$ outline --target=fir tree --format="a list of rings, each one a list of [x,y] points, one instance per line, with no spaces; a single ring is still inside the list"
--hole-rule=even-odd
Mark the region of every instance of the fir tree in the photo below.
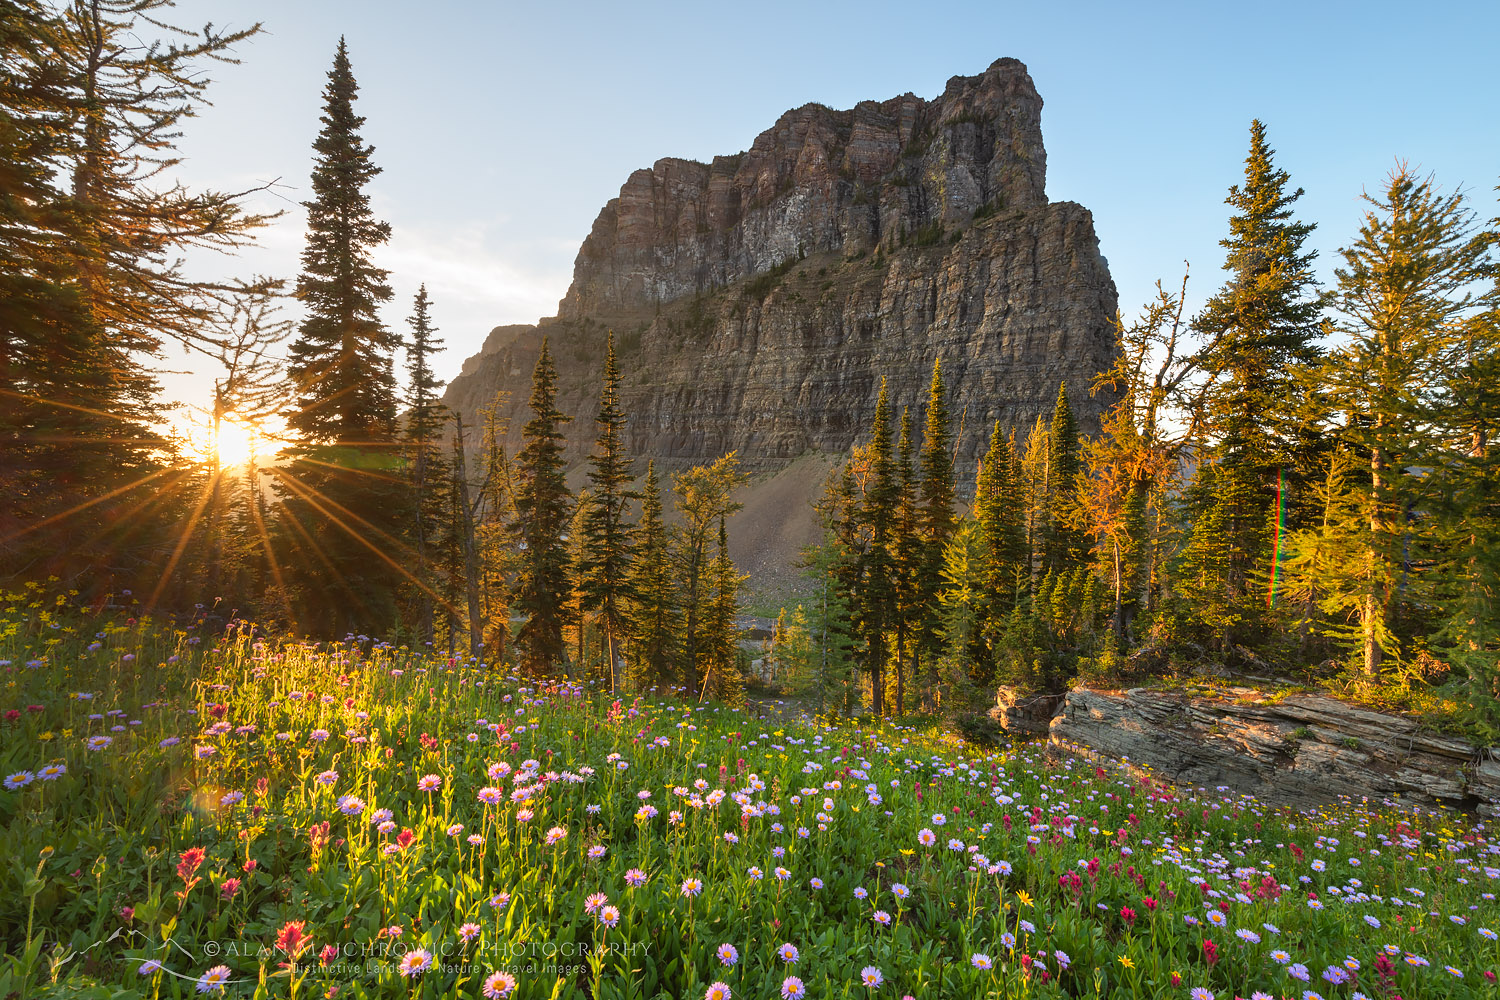
[[[1061,383],[1059,388],[1047,439],[1043,541],[1043,565],[1048,569],[1060,571],[1077,565],[1084,558],[1085,546],[1082,535],[1075,523],[1077,516],[1077,482],[1080,465],[1078,427],[1067,396],[1066,383]]]
[[[372,163],[373,148],[364,143],[359,131],[366,120],[353,112],[358,90],[342,37],[324,91],[323,126],[313,146],[317,155],[312,176],[313,200],[303,203],[308,212],[308,236],[296,291],[308,314],[291,349],[290,371],[298,394],[298,406],[287,422],[309,440],[358,447],[390,441],[395,420],[396,398],[391,356],[399,341],[378,318],[378,306],[392,297],[385,270],[372,264],[371,251],[389,241],[390,225],[374,219],[366,186],[382,171]]]
[[[720,516],[716,553],[709,570],[712,594],[705,611],[702,643],[707,667],[704,680],[704,691],[719,703],[737,707],[743,703],[743,678],[739,664],[739,630],[736,624],[739,589],[746,577],[739,574],[728,554],[728,545],[725,518]]]
[[[612,332],[608,335],[602,392],[597,420],[598,434],[595,453],[590,459],[591,504],[583,528],[584,541],[580,571],[582,582],[582,609],[595,615],[604,636],[612,692],[616,685],[617,642],[623,631],[630,597],[629,586],[634,532],[626,517],[627,507],[636,496],[630,489],[630,460],[624,455],[623,432],[625,417],[619,405],[619,376]]]
[[[1290,404],[1298,371],[1316,361],[1326,295],[1318,290],[1313,268],[1317,253],[1303,247],[1316,226],[1293,220],[1293,207],[1304,191],[1288,191],[1289,173],[1275,166],[1262,123],[1253,121],[1243,184],[1231,187],[1226,202],[1237,212],[1230,218],[1230,235],[1223,242],[1228,280],[1193,323],[1207,342],[1194,359],[1207,376],[1209,390],[1202,394],[1196,421],[1208,443],[1199,466],[1218,465],[1211,477],[1225,493],[1199,489],[1193,495],[1218,508],[1189,507],[1193,536],[1189,549],[1222,551],[1223,565],[1189,570],[1201,582],[1214,578],[1226,592],[1208,599],[1222,612],[1224,624],[1259,619],[1258,604],[1247,595],[1253,569],[1280,557],[1271,547],[1276,535],[1271,526],[1279,512],[1271,510],[1279,495],[1301,493],[1312,465],[1313,442],[1302,437],[1296,407]],[[1205,531],[1234,531],[1234,538],[1199,538]],[[1223,630],[1221,640],[1229,643],[1232,633]]]
[[[510,526],[510,535],[520,553],[515,580],[511,589],[511,608],[525,618],[515,639],[522,650],[522,664],[534,674],[548,674],[564,657],[563,627],[564,607],[569,591],[569,562],[565,536],[569,525],[571,497],[564,478],[562,424],[569,419],[555,408],[557,374],[544,336],[533,376],[529,405],[533,415],[522,430],[524,443],[516,461],[515,519]]]
[[[411,497],[405,486],[395,426],[397,404],[393,353],[400,340],[378,319],[377,306],[391,297],[385,271],[371,264],[370,253],[389,238],[390,226],[374,219],[365,187],[379,171],[358,132],[365,120],[352,110],[358,92],[342,38],[324,92],[322,127],[314,143],[313,200],[306,202],[309,229],[296,291],[307,312],[289,352],[288,370],[296,400],[287,423],[301,438],[289,451],[294,462],[275,470],[285,517],[291,518],[302,547],[303,593],[309,597],[308,622],[324,634],[336,632],[340,619],[351,632],[396,619],[396,596],[413,577],[403,564],[416,561],[405,541],[411,533]],[[334,577],[343,595],[327,591],[327,574]]]
[[[954,503],[955,487],[953,464],[953,443],[940,358],[934,362],[924,422],[923,439],[919,456],[920,476],[920,534],[922,545],[922,564],[916,579],[918,603],[925,609],[917,628],[913,676],[920,675],[923,656],[935,660],[941,648],[940,625],[936,595],[939,588],[945,548],[955,529]]]
[[[673,666],[678,659],[681,622],[676,576],[672,562],[668,533],[664,524],[662,499],[654,462],[648,462],[644,486],[641,492],[641,514],[636,530],[636,548],[627,580],[629,639],[626,654],[632,680],[637,690],[657,689],[664,693],[671,682]]]
[[[820,715],[830,709],[846,714],[852,709],[857,683],[852,650],[854,626],[849,610],[837,581],[837,564],[851,560],[837,540],[829,533],[822,544],[805,550],[798,564],[814,587],[806,612],[809,650],[804,681],[794,681],[794,691],[812,696],[816,712]]]
[[[1196,330],[1209,340],[1195,359],[1213,381],[1201,424],[1212,442],[1238,441],[1246,462],[1262,476],[1267,468],[1293,461],[1298,429],[1290,406],[1297,369],[1318,359],[1323,310],[1328,296],[1319,291],[1313,268],[1317,252],[1303,248],[1316,225],[1293,220],[1293,207],[1304,191],[1288,191],[1289,173],[1275,166],[1262,122],[1252,121],[1244,184],[1231,186],[1226,202],[1237,212],[1229,219],[1230,235],[1222,241],[1228,280],[1193,322]]]
[[[431,320],[428,294],[424,283],[414,299],[413,312],[407,322],[411,329],[411,339],[407,342],[408,410],[405,432],[409,457],[408,471],[412,488],[412,538],[417,557],[418,613],[416,626],[419,639],[430,644],[434,636],[434,603],[438,596],[434,586],[439,580],[433,569],[435,555],[451,503],[447,495],[451,480],[439,443],[445,410],[436,396],[442,384],[432,372],[430,357],[443,345]]]
[[[894,691],[897,717],[905,713],[908,652],[917,645],[926,614],[927,588],[923,586],[922,574],[926,566],[926,551],[922,531],[922,514],[916,470],[913,460],[913,437],[909,410],[903,409],[897,451],[897,480],[898,494],[894,526],[894,548],[893,571],[896,589],[895,636],[895,666]]]
[[[260,30],[258,25],[230,33],[180,31],[163,19],[171,0],[82,0],[61,6],[11,0],[0,5],[0,395],[0,474],[7,487],[6,513],[0,517],[0,565],[24,577],[64,574],[90,592],[131,584],[134,576],[150,576],[157,597],[177,566],[203,506],[189,492],[191,471],[165,467],[160,458],[171,447],[151,429],[161,417],[156,379],[145,363],[169,339],[210,349],[213,311],[248,287],[202,280],[183,274],[179,257],[190,248],[235,249],[270,217],[244,212],[238,195],[151,182],[177,165],[181,121],[207,102],[204,63],[233,61],[228,51]]]
[[[976,485],[974,512],[985,548],[984,582],[992,602],[991,620],[999,623],[1013,606],[1019,582],[1025,577],[1024,554],[1024,516],[1015,460],[1008,437],[1003,434],[997,420],[993,426],[989,448],[981,465]]]
[[[895,623],[897,600],[894,547],[899,488],[897,468],[892,446],[886,381],[882,379],[875,415],[869,452],[869,480],[860,514],[868,533],[868,543],[861,560],[858,610],[865,657],[865,668],[872,689],[872,711],[878,716],[885,714],[883,673],[888,652],[887,632]]]

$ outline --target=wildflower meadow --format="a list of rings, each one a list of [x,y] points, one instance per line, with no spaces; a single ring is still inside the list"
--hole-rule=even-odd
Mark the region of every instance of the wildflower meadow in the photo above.
[[[1482,823],[1387,802],[1341,802],[1313,812],[1271,808],[1225,789],[1182,789],[1132,767],[1033,744],[983,752],[937,732],[836,720],[776,721],[664,697],[612,698],[589,680],[523,678],[483,664],[352,637],[333,643],[298,642],[239,623],[140,621],[118,612],[39,608],[35,593],[12,598],[0,620],[0,845],[0,996],[138,997],[239,996],[567,998],[1035,997],[1294,998],[1495,997],[1500,847]]]

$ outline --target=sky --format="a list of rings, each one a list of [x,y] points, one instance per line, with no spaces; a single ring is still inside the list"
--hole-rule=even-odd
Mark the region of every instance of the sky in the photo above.
[[[633,171],[668,155],[701,160],[746,149],[787,110],[813,101],[840,109],[909,92],[935,98],[951,76],[977,74],[1002,55],[1024,61],[1042,97],[1048,197],[1089,207],[1127,318],[1139,311],[1159,278],[1174,291],[1190,262],[1189,312],[1220,284],[1229,186],[1242,178],[1251,119],[1264,120],[1277,162],[1305,192],[1297,215],[1319,226],[1310,241],[1326,282],[1361,222],[1363,190],[1376,191],[1399,157],[1472,196],[1483,218],[1495,217],[1500,160],[1500,91],[1493,76],[1500,3],[1216,3],[1154,4],[1035,2],[916,3],[469,3],[440,0],[179,0],[177,23],[237,28],[261,21],[265,30],[236,49],[240,64],[209,66],[211,105],[185,124],[180,175],[188,184],[234,191],[276,181],[252,206],[287,210],[240,258],[200,257],[189,262],[195,274],[296,276],[323,85],[340,35],[347,38],[367,140],[383,173],[370,184],[374,210],[394,228],[391,242],[374,254],[396,291],[382,318],[403,333],[418,284],[426,282],[447,351],[436,361],[439,376],[451,379],[493,326],[554,315],[593,219]],[[162,362],[170,398],[201,404],[211,377],[198,361],[171,356]]]

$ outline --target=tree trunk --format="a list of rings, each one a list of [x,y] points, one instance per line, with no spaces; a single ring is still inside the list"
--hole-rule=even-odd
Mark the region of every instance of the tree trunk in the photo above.
[[[1364,671],[1367,679],[1373,680],[1378,676],[1383,652],[1379,642],[1379,633],[1385,614],[1380,547],[1382,534],[1385,530],[1384,505],[1384,481],[1383,474],[1386,463],[1383,449],[1377,446],[1371,450],[1371,486],[1370,541],[1367,551],[1368,588],[1361,614]]]

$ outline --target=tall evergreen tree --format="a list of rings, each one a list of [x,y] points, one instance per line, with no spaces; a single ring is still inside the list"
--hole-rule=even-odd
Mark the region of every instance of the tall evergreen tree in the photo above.
[[[1319,290],[1314,271],[1316,252],[1303,247],[1316,225],[1293,220],[1293,206],[1304,190],[1288,191],[1289,174],[1275,165],[1262,122],[1252,121],[1244,184],[1231,186],[1226,202],[1237,212],[1229,220],[1230,235],[1224,240],[1226,283],[1194,320],[1194,327],[1207,341],[1196,360],[1213,381],[1214,391],[1207,395],[1202,425],[1211,442],[1238,441],[1248,464],[1261,472],[1275,465],[1292,463],[1299,441],[1297,417],[1288,403],[1296,380],[1296,370],[1319,358],[1322,315],[1328,296]]]
[[[739,590],[746,577],[738,572],[729,556],[725,517],[719,518],[717,547],[709,571],[711,595],[705,611],[702,643],[706,665],[704,688],[707,694],[723,704],[737,706],[743,703],[743,678],[739,663],[739,630],[736,623]]]
[[[1078,427],[1067,395],[1066,383],[1061,383],[1059,388],[1047,440],[1043,538],[1043,565],[1045,569],[1060,572],[1078,565],[1084,557],[1086,548],[1082,533],[1077,526],[1077,480],[1080,467]]]
[[[390,226],[373,218],[366,186],[380,172],[359,132],[365,119],[353,111],[357,88],[342,38],[325,86],[322,128],[314,143],[313,198],[306,203],[309,230],[295,293],[307,311],[290,351],[288,369],[295,397],[287,423],[301,438],[289,451],[293,462],[275,471],[285,514],[299,521],[303,541],[322,565],[304,565],[310,624],[332,633],[341,619],[352,632],[396,621],[396,596],[413,577],[402,563],[411,561],[405,542],[410,533],[410,495],[405,486],[396,434],[397,398],[393,354],[400,341],[378,318],[378,306],[392,297],[386,271],[371,263],[371,251],[389,239]],[[328,590],[325,574],[333,575],[346,598]]]
[[[524,445],[516,460],[515,519],[509,532],[520,552],[516,577],[512,586],[511,607],[524,618],[517,635],[525,668],[535,674],[549,673],[564,657],[563,629],[565,604],[569,593],[569,558],[564,536],[570,521],[570,494],[564,477],[562,424],[570,419],[556,409],[556,372],[545,336],[533,375],[529,404],[533,415],[523,429]]]
[[[636,531],[636,545],[627,587],[630,636],[627,651],[630,675],[637,690],[657,689],[664,692],[671,682],[673,664],[677,661],[681,622],[676,575],[672,562],[667,529],[664,523],[662,498],[654,462],[649,462],[641,496],[641,514]]]
[[[910,410],[903,409],[897,448],[897,478],[898,494],[894,526],[893,572],[896,587],[895,656],[894,694],[897,716],[905,714],[908,654],[918,644],[926,612],[927,588],[923,586],[922,575],[925,568],[926,549],[923,537],[919,487],[913,453],[914,449]]]
[[[1226,202],[1237,212],[1230,218],[1230,234],[1223,242],[1228,280],[1194,321],[1195,330],[1207,340],[1194,359],[1209,381],[1196,418],[1208,444],[1200,459],[1200,475],[1213,479],[1189,495],[1197,498],[1187,511],[1194,532],[1188,550],[1222,555],[1216,566],[1189,566],[1189,576],[1225,588],[1221,595],[1199,594],[1223,615],[1222,641],[1230,642],[1233,627],[1256,618],[1263,604],[1248,597],[1254,568],[1277,561],[1275,524],[1287,499],[1306,493],[1316,443],[1303,436],[1297,407],[1290,405],[1298,371],[1317,361],[1326,294],[1319,290],[1313,268],[1317,252],[1303,248],[1315,225],[1294,220],[1293,207],[1304,191],[1288,191],[1289,173],[1275,166],[1262,122],[1253,121],[1243,185],[1231,186]]]
[[[616,687],[615,671],[618,660],[618,641],[625,629],[630,593],[629,589],[634,530],[627,520],[627,508],[636,495],[631,489],[630,461],[624,453],[623,433],[625,417],[619,403],[619,374],[612,332],[608,334],[595,454],[590,458],[591,503],[585,522],[580,575],[582,582],[582,610],[595,615],[605,639],[607,662],[612,692]]]
[[[941,363],[939,358],[934,363],[925,415],[923,437],[919,458],[922,558],[922,565],[917,577],[919,603],[925,610],[918,625],[913,672],[914,677],[921,675],[923,658],[934,661],[942,648],[937,598],[945,550],[955,528],[954,502],[956,493],[953,466],[953,444]]]
[[[366,119],[353,111],[358,89],[342,37],[324,91],[323,126],[313,146],[317,155],[312,176],[313,200],[303,203],[308,212],[308,236],[296,291],[308,314],[290,351],[290,369],[298,396],[298,406],[289,417],[289,425],[311,440],[357,447],[390,441],[396,414],[396,394],[391,358],[399,341],[378,318],[378,306],[392,297],[387,271],[372,264],[371,252],[390,239],[390,225],[374,218],[366,187],[382,171],[372,163],[373,147],[366,145],[359,132]]]
[[[407,320],[412,335],[406,345],[408,386],[405,434],[409,459],[408,471],[412,488],[412,536],[416,554],[417,593],[415,599],[419,607],[416,628],[419,639],[430,644],[434,637],[434,605],[440,595],[435,586],[441,582],[434,557],[445,525],[450,525],[451,501],[447,495],[452,483],[439,440],[446,413],[437,396],[442,384],[433,373],[430,358],[443,345],[430,316],[430,301],[424,282],[414,299],[412,315]]]
[[[865,491],[861,518],[868,531],[868,544],[861,559],[858,609],[866,669],[872,691],[872,711],[878,716],[885,714],[884,670],[888,652],[887,632],[895,625],[897,602],[894,546],[899,489],[896,461],[893,453],[886,381],[882,379],[875,415],[869,452],[869,481]]]
[[[989,448],[981,465],[977,480],[974,513],[984,547],[984,584],[989,602],[989,613],[986,626],[997,632],[1015,602],[1017,588],[1029,573],[1024,564],[1024,517],[1015,461],[1009,440],[997,420],[993,426]]]

